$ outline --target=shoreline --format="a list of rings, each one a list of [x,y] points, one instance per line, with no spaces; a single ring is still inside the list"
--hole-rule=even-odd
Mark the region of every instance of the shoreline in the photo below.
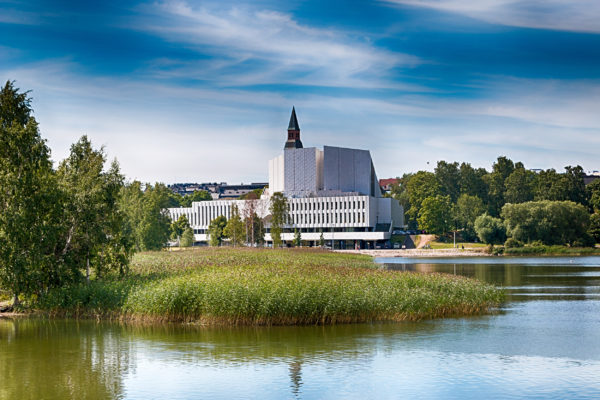
[[[491,256],[491,255],[481,250],[471,249],[455,249],[451,248],[449,249],[398,249],[352,250],[333,250],[336,252],[344,254],[355,254],[368,255],[375,258],[398,258],[429,257],[433,258],[438,257],[474,257]]]

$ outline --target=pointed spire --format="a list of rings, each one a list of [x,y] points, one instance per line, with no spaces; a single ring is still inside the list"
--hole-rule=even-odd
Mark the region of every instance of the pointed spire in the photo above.
[[[299,131],[300,130],[296,115],[295,111],[295,107],[293,105],[293,107],[289,123],[288,130],[295,130]]]
[[[285,144],[284,149],[293,149],[304,148],[300,139],[300,130],[298,122],[295,111],[295,107],[293,107],[288,128],[288,135],[287,140]]]

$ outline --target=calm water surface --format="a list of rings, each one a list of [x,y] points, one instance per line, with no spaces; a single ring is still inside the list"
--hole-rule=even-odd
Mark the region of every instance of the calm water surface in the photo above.
[[[216,399],[387,399],[408,398],[431,399],[528,398],[535,399],[600,398],[600,257],[573,258],[378,259],[382,266],[395,269],[458,274],[477,278],[506,288],[509,301],[492,315],[398,324],[369,324],[326,327],[212,328],[167,325],[141,326],[91,322],[24,319],[14,320],[0,319],[0,399],[188,399],[193,398]]]

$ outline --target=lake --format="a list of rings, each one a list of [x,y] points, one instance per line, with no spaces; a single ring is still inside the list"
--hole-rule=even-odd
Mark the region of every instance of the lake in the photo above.
[[[403,323],[382,323],[333,326],[210,328],[187,325],[135,325],[89,321],[26,319],[0,319],[0,399],[191,399],[395,399],[399,398],[442,399],[523,399],[600,398],[600,257],[541,257],[533,258],[476,257],[472,258],[419,259],[395,258],[376,260],[386,268],[425,272],[440,272],[473,277],[506,288],[508,302],[490,315]]]

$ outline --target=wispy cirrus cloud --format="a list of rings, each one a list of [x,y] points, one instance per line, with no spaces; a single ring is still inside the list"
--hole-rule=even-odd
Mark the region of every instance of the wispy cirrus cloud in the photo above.
[[[596,0],[481,0],[474,1],[470,0],[383,0],[391,3],[433,9],[446,12],[460,14],[476,19],[491,23],[509,26],[555,30],[582,32],[600,33],[600,3]]]
[[[160,20],[146,17],[138,28],[187,47],[207,57],[199,61],[164,59],[155,60],[153,69],[156,74],[209,80],[225,85],[297,84],[323,86],[364,87],[401,87],[387,77],[394,68],[413,67],[421,62],[417,57],[387,50],[376,46],[367,38],[354,36],[340,30],[317,28],[299,23],[291,15],[275,11],[246,8],[233,8],[215,11],[204,7],[195,8],[183,2],[164,2],[145,9],[148,14],[161,15]]]

